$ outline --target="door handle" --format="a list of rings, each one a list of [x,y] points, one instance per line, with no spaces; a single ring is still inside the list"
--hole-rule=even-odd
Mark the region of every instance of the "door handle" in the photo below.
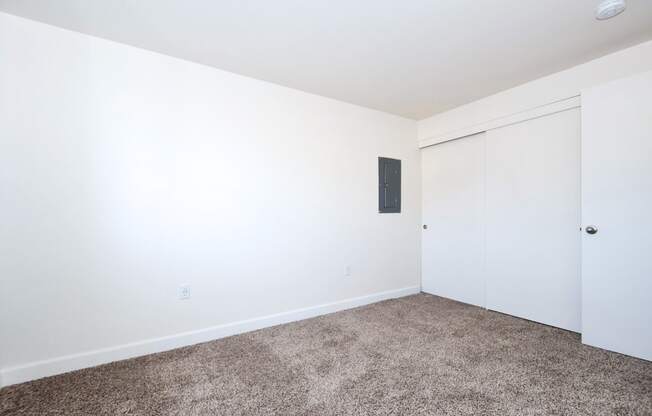
[[[588,234],[593,235],[597,233],[598,231],[597,227],[590,225],[588,227],[587,225],[585,229]]]

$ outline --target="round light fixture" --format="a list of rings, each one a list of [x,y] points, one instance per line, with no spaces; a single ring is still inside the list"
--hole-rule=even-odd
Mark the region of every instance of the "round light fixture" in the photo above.
[[[596,13],[596,19],[601,20],[605,20],[616,16],[623,12],[626,8],[625,0],[604,0],[597,6]]]

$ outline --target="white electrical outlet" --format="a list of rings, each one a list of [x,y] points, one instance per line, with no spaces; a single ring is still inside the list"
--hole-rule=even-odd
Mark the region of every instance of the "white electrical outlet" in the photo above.
[[[345,268],[345,276],[351,276],[351,266],[348,266],[348,264]]]
[[[181,285],[179,288],[179,292],[178,296],[180,300],[185,300],[190,298],[190,285],[186,284],[185,285]]]

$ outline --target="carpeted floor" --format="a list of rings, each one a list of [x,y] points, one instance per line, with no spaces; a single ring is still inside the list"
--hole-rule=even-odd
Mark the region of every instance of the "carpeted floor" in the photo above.
[[[581,345],[579,335],[425,294],[420,294],[172,351],[115,363],[0,389],[0,415],[10,415],[360,415],[652,415],[652,363]]]

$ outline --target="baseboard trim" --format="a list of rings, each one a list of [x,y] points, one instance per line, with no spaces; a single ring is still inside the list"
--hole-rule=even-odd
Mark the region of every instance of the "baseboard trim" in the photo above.
[[[268,327],[301,320],[369,304],[388,299],[397,298],[419,293],[421,287],[416,286],[381,292],[331,303],[314,306],[216,326],[132,343],[39,361],[0,370],[0,387],[11,385],[121,360],[174,349],[209,341]]]

